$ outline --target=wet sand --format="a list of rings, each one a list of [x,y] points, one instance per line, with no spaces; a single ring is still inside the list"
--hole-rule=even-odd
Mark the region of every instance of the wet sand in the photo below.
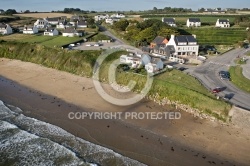
[[[68,112],[98,111],[117,112],[150,112],[177,111],[172,108],[167,106],[160,106],[148,100],[144,100],[134,105],[125,107],[115,106],[106,102],[98,95],[93,86],[92,80],[88,78],[84,78],[67,73],[16,60],[0,59],[0,99],[9,104],[17,106],[24,110],[25,115],[59,126],[73,134],[84,139],[109,148],[124,155],[149,165],[215,165],[247,165],[250,163],[249,154],[250,137],[249,126],[233,124],[223,125],[217,122],[212,122],[205,120],[198,119],[187,113],[181,112],[181,119],[177,120],[137,120],[128,119],[126,120],[100,120],[86,119],[72,120],[68,118]],[[110,93],[121,98],[133,95],[128,93],[122,96],[114,92],[108,85],[104,85],[106,90]],[[240,116],[237,116],[237,121],[240,121]]]

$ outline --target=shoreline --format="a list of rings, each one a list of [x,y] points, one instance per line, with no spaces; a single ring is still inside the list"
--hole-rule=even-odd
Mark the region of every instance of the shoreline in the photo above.
[[[77,136],[89,141],[109,148],[121,154],[137,160],[148,165],[186,165],[187,163],[191,165],[210,165],[210,162],[221,163],[228,165],[247,165],[250,161],[247,157],[247,145],[250,141],[240,137],[249,136],[249,130],[240,129],[234,128],[230,125],[223,126],[217,123],[192,117],[189,113],[181,112],[182,116],[181,120],[147,120],[128,120],[124,121],[120,120],[68,120],[67,115],[70,110],[75,111],[80,111],[84,110],[93,111],[133,111],[137,112],[142,111],[150,111],[154,112],[165,111],[172,111],[167,107],[162,107],[151,101],[144,100],[132,106],[124,107],[115,106],[108,103],[98,96],[93,87],[90,79],[77,76],[60,71],[25,62],[15,60],[1,59],[0,64],[0,99],[9,104],[20,107],[24,112],[25,115],[56,125]],[[83,92],[81,85],[85,86],[87,90]],[[236,145],[243,142],[242,147]],[[237,133],[238,130],[243,133]]]

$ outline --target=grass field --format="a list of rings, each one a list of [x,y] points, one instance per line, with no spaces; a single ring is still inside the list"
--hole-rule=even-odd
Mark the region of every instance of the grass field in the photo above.
[[[67,18],[69,18],[73,15],[72,14],[60,13],[25,13],[23,14],[14,14],[14,15],[22,17],[28,17],[39,18],[54,17],[67,16]]]
[[[55,36],[51,36],[37,35],[19,34],[14,34],[10,35],[2,36],[1,35],[0,40],[13,41],[21,42],[36,43],[49,47],[53,47],[57,46],[60,47],[60,46],[75,42],[76,42],[82,39],[83,38],[77,37],[71,37]]]
[[[184,29],[179,29],[179,31],[182,35],[186,35],[195,34],[197,38],[199,44],[219,45],[231,45],[236,44],[240,41],[244,41],[247,36],[246,32],[244,28],[230,28],[226,29],[220,28],[186,28]]]
[[[231,77],[232,81],[236,86],[245,91],[249,93],[250,93],[250,80],[245,77],[244,76],[242,73],[242,67],[239,65],[235,66],[231,66],[229,70]]]

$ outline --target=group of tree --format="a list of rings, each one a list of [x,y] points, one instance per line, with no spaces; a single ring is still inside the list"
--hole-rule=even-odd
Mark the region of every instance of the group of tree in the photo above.
[[[6,15],[10,15],[17,14],[17,13],[15,9],[9,9],[7,10],[2,14]]]
[[[66,13],[80,13],[85,14],[92,13],[96,13],[96,11],[90,11],[88,10],[84,11],[86,10],[82,10],[79,8],[63,8],[65,9],[61,12]],[[59,10],[58,12],[60,12]]]
[[[160,36],[168,38],[170,38],[171,34],[178,34],[178,32],[176,28],[171,27],[165,23],[164,23],[160,20],[155,19],[151,19],[140,22],[133,20],[134,21],[130,20],[122,19],[121,20],[113,24],[113,29],[114,29],[121,32],[123,31],[123,38],[131,42],[133,42],[137,45],[147,45],[151,42],[153,41],[156,36]]]
[[[239,25],[243,27],[249,27],[250,26],[250,22],[249,15],[244,15],[246,16],[242,15],[238,15],[240,16],[236,16],[234,22],[235,25]]]
[[[154,7],[153,10],[148,10],[152,13],[181,13],[192,12],[192,9],[180,8],[176,8],[166,7],[162,9],[158,9],[157,7]]]

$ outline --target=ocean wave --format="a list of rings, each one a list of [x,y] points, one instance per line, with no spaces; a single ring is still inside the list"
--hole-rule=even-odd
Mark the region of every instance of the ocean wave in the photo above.
[[[71,134],[59,127],[36,119],[25,116],[22,114],[22,110],[13,106],[6,106],[1,100],[0,103],[0,149],[0,156],[6,156],[0,159],[0,164],[4,162],[13,162],[17,165],[89,165],[96,166],[94,165],[113,166],[143,166],[143,164],[137,161],[121,155],[112,150],[92,143],[77,137]]]

